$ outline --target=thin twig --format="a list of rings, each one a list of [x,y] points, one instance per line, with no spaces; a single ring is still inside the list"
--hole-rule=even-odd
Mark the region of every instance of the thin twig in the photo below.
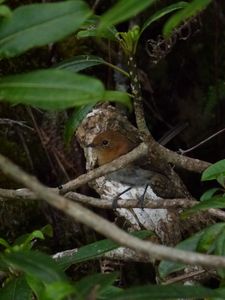
[[[18,182],[22,184],[34,192],[36,196],[46,201],[53,206],[61,210],[72,217],[76,220],[88,226],[112,240],[118,243],[118,244],[149,255],[149,260],[158,259],[160,260],[165,259],[183,263],[193,265],[198,265],[217,268],[225,267],[225,258],[220,256],[202,254],[176,249],[173,248],[155,244],[149,241],[143,241],[133,236],[131,236],[112,223],[99,216],[88,209],[63,197],[58,195],[50,190],[42,184],[35,178],[29,175],[23,171],[17,166],[2,155],[0,155],[0,168],[3,173]]]
[[[157,199],[159,200],[145,198],[143,209],[144,208],[155,209],[159,209],[163,208],[165,209],[188,208],[199,203],[198,201],[194,200],[187,200],[186,198],[170,199]],[[73,192],[68,192],[64,197],[82,204],[100,208],[105,209],[112,209],[113,200],[105,199],[101,199],[88,196],[79,193]],[[25,188],[16,190],[4,189],[0,189],[0,201],[11,200],[38,200],[37,196],[29,190]],[[135,199],[119,199],[117,203],[117,208],[139,208],[139,201]],[[221,220],[225,221],[225,212],[219,209],[214,209],[212,208],[207,210],[209,214]],[[48,188],[53,192],[58,193],[59,190],[54,188]]]
[[[192,201],[185,199],[187,198],[167,199],[159,199],[155,200],[146,198],[144,201],[143,207],[146,208],[156,209],[163,208],[186,208],[191,207],[196,204],[198,204],[198,201]],[[65,195],[66,199],[67,198],[80,203],[100,208],[107,209],[112,209],[113,199],[112,200],[106,199],[101,199],[83,195],[78,193],[72,192],[70,192]],[[117,206],[117,208],[140,208],[139,199],[118,199]],[[0,195],[1,197],[1,193],[0,191]]]
[[[196,276],[199,281],[199,277],[203,277],[205,279],[208,274],[208,277],[212,275],[209,274],[205,272],[207,271],[204,269],[200,269],[202,270],[193,271],[189,273],[180,275],[175,277],[176,278],[171,278],[167,280],[167,281],[162,284],[166,285],[173,284],[179,282],[183,282],[189,280],[196,280]]]
[[[0,125],[5,125],[12,126],[14,125],[22,127],[28,129],[32,131],[33,131],[35,130],[31,127],[27,125],[26,126],[26,121],[20,121],[14,120],[7,118],[0,118]]]
[[[209,141],[213,138],[222,133],[225,132],[225,128],[224,128],[220,130],[207,138],[203,140],[194,146],[190,148],[185,150],[179,149],[178,153],[182,155],[192,151],[204,144]]]
[[[160,158],[161,160],[171,164],[177,167],[179,167],[192,172],[200,173],[202,172],[212,164],[210,163],[205,161],[184,156],[173,151],[159,144],[153,140],[152,139],[149,146],[151,150],[149,151],[151,152],[150,156],[156,157],[156,156]]]

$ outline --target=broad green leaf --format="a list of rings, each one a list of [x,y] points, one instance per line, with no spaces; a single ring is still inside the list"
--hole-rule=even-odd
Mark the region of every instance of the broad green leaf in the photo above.
[[[84,23],[81,27],[76,36],[79,38],[85,38],[92,37],[105,38],[109,40],[116,41],[116,37],[117,33],[118,33],[116,29],[113,25],[106,27],[102,30],[100,31],[97,29],[100,18],[100,17],[95,15],[93,16],[84,22]]]
[[[191,299],[201,298],[201,299],[215,296],[215,297],[220,295],[219,291],[203,287],[199,285],[197,286],[187,286],[176,284],[170,285],[152,285],[130,288],[125,290],[120,293],[116,293],[114,297],[113,293],[108,299],[113,300],[138,300],[161,299],[159,300],[166,299],[187,299],[193,298]]]
[[[42,70],[24,74],[4,77],[0,80],[0,100],[4,100],[13,103],[19,103],[36,106],[46,109],[64,109],[70,107],[83,105],[99,101],[103,98],[104,92],[104,87],[100,80],[83,75],[77,74],[72,74],[71,72],[63,70],[55,70]]]
[[[113,241],[105,239],[107,240],[104,240],[98,241],[82,247],[77,251],[77,252],[72,255],[61,257],[60,256],[55,258],[56,262],[59,266],[60,268],[64,270],[66,269],[73,264],[82,262],[97,258],[98,257],[107,252],[117,248],[120,246]],[[152,235],[153,234],[149,231],[144,230],[142,231],[134,232],[130,235],[133,235],[139,238],[143,239]]]
[[[101,20],[99,26],[99,31],[100,31],[109,26],[114,25],[115,25],[128,19],[136,15],[145,9],[149,6],[153,4],[156,0],[144,0],[140,1],[132,0],[126,1],[128,0],[119,0],[114,6],[101,16]]]
[[[129,74],[125,71],[117,66],[110,63],[106,61],[100,57],[92,55],[79,55],[81,56],[77,56],[69,60],[63,62],[55,66],[55,68],[59,69],[63,69],[71,71],[76,73],[77,72],[81,71],[87,68],[103,64],[114,69],[115,70],[121,73],[127,77],[129,77]]]
[[[27,273],[26,278],[27,284],[29,285],[35,295],[38,300],[42,300],[45,289],[45,285],[41,280],[34,276],[28,275]]]
[[[5,5],[0,5],[0,17],[10,18],[11,16],[11,11],[9,7]]]
[[[207,228],[199,240],[198,244],[196,249],[198,252],[211,253],[215,250],[215,244],[214,244],[217,239],[221,234],[223,231],[224,233],[225,225],[224,223],[220,223],[224,225],[222,225],[214,226],[214,225]]]
[[[165,7],[163,9],[159,10],[145,21],[142,27],[141,32],[141,33],[148,27],[153,23],[166,15],[172,12],[183,8],[187,6],[188,3],[183,1],[179,2],[178,2]]]
[[[5,239],[1,238],[0,239],[0,245],[4,246],[6,248],[10,248],[11,246],[10,245]]]
[[[220,188],[212,188],[208,190],[201,196],[200,201],[203,201],[208,200],[212,198],[216,192],[220,190]]]
[[[83,299],[87,299],[89,294],[93,289],[96,286],[98,286],[97,293],[98,297],[97,298],[109,288],[113,286],[112,285],[115,281],[117,279],[118,275],[117,273],[113,273],[109,274],[96,274],[88,276],[85,277],[75,284],[75,288],[79,296],[83,297]]]
[[[54,67],[58,69],[63,69],[71,71],[76,73],[87,68],[105,63],[104,59],[101,58],[97,56],[91,55],[80,55],[71,59],[58,64]]]
[[[182,213],[181,212],[181,216],[185,218],[188,216],[189,216],[194,213],[198,212],[202,210],[206,210],[210,208],[225,208],[225,196],[215,196],[207,200],[203,201],[200,203],[186,210]]]
[[[224,227],[220,234],[216,240],[215,249],[215,255],[224,256],[225,254],[225,229]],[[219,276],[224,279],[225,277],[225,268],[219,268],[216,270]]]
[[[42,296],[44,298],[42,299],[57,300],[61,300],[68,299],[66,298],[64,297],[67,297],[73,293],[74,293],[75,290],[73,286],[67,282],[66,282],[60,281],[62,282],[56,282],[46,285],[46,287]]]
[[[104,299],[112,299],[110,298],[113,293],[114,298],[116,295],[117,294],[121,293],[122,289],[118,287],[114,286],[108,286],[107,289],[103,290],[101,293],[101,298]]]
[[[225,176],[225,159],[223,159],[208,167],[202,174],[201,180],[203,181],[207,181],[216,179],[221,175]]]
[[[218,176],[217,179],[216,179],[219,184],[224,188],[225,188],[225,176],[222,174]]]
[[[179,249],[180,249],[188,251],[196,251],[198,244],[200,240],[204,234],[208,229],[213,230],[210,228],[214,227],[214,233],[217,234],[224,228],[225,224],[225,223],[217,223],[195,234],[191,237],[181,242],[174,248]],[[162,278],[163,278],[174,272],[181,270],[185,268],[184,264],[168,261],[162,261],[159,265],[159,273]]]
[[[173,30],[183,22],[192,17],[193,17],[203,10],[209,5],[212,0],[193,0],[192,2],[188,3],[188,5],[183,9],[175,14],[171,17],[169,19],[166,23],[163,29],[163,33],[165,37],[167,37],[171,34]]]
[[[171,273],[184,269],[186,265],[185,264],[169,261],[167,261],[163,260],[159,265],[159,273],[162,278],[163,278],[170,274]],[[198,232],[198,233],[191,237],[185,240],[180,243],[174,248],[179,249],[180,249],[188,251],[195,251],[199,240],[203,233],[204,232]]]
[[[19,270],[42,281],[44,283],[50,283],[65,280],[66,278],[63,272],[59,270],[58,266],[53,259],[49,256],[43,253],[36,251],[19,251],[17,252],[13,252],[5,254],[2,256],[5,262],[9,264],[10,266]]]
[[[40,280],[33,276],[28,275],[27,274],[26,279],[30,287],[38,300],[60,300],[65,299],[65,297],[71,295],[69,294],[74,293],[74,287],[72,287],[70,283],[63,281],[59,281],[46,284],[45,282],[45,284]]]
[[[128,93],[120,91],[112,91],[106,90],[103,96],[102,100],[106,101],[119,102],[125,105],[129,108],[130,112],[132,110],[132,106],[129,95]]]
[[[90,16],[91,12],[84,1],[77,0],[75,1],[66,1],[55,3],[50,3],[34,4],[21,6],[13,11],[11,18],[1,20],[0,25],[0,57],[12,57],[18,55],[31,48],[48,44],[61,39],[77,30],[88,17]]]
[[[32,292],[25,279],[24,276],[22,276],[13,279],[7,283],[4,287],[0,289],[0,299],[5,300],[32,300]]]
[[[74,133],[82,121],[85,117],[93,108],[95,104],[94,102],[94,104],[90,104],[88,105],[82,106],[74,111],[72,115],[70,117],[65,126],[65,129],[64,136],[66,144],[68,145]]]

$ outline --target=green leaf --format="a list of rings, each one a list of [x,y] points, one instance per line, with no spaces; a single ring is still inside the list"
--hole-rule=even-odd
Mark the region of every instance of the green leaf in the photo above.
[[[225,224],[225,223],[217,223],[195,234],[191,237],[181,242],[174,248],[179,249],[180,249],[188,251],[196,251],[198,245],[200,240],[207,230],[210,229],[211,231],[214,230],[214,234],[216,235],[224,228]],[[159,265],[159,273],[162,278],[163,278],[174,272],[181,270],[185,268],[185,265],[180,263],[173,262],[167,261],[162,261]]]
[[[170,261],[166,261],[164,260],[159,264],[159,268],[158,270],[161,277],[163,278],[174,272],[179,271],[185,268],[186,265],[184,264]],[[174,248],[179,249],[180,249],[188,251],[195,251],[199,240],[202,235],[205,232],[203,231],[202,231],[185,240],[180,243]]]
[[[39,230],[44,234],[44,236],[53,237],[53,230],[52,225],[48,224],[46,225]]]
[[[173,285],[151,285],[138,287],[130,288],[115,294],[115,295],[111,294],[111,296],[107,299],[114,300],[138,300],[161,299],[159,300],[166,299],[180,299],[184,298],[187,299],[191,298],[195,299],[200,297],[201,299],[220,295],[219,291],[199,286],[187,286],[176,284]]]
[[[225,176],[222,174],[218,176],[217,179],[216,179],[219,184],[224,188],[225,188]]]
[[[13,252],[5,254],[2,256],[5,262],[9,264],[12,267],[24,272],[29,275],[35,277],[45,283],[50,283],[66,279],[64,273],[59,270],[58,266],[53,259],[49,256],[43,253],[36,251],[20,251],[16,252]]]
[[[0,5],[0,17],[10,18],[11,16],[11,11],[9,7],[5,5]]]
[[[43,282],[39,279],[34,276],[28,275],[26,275],[26,280],[28,284],[32,290],[38,300],[42,300],[45,289],[45,286]]]
[[[203,10],[209,5],[212,0],[193,0],[192,2],[188,3],[188,5],[183,9],[175,14],[171,17],[169,19],[164,26],[163,30],[163,34],[165,37],[169,37],[169,36],[173,31],[176,27],[177,27],[183,22],[192,17],[193,17]]]
[[[71,72],[63,70],[41,70],[29,73],[4,77],[0,81],[0,100],[4,100],[13,103],[19,103],[36,106],[46,109],[64,109],[70,107],[84,105],[88,103],[95,103],[101,100],[104,94],[104,87],[100,80],[83,75],[77,74],[72,74]]]
[[[115,25],[128,19],[136,15],[145,9],[149,6],[153,4],[156,0],[144,0],[140,1],[132,0],[126,1],[128,0],[119,0],[114,6],[101,16],[101,20],[99,26],[99,31],[112,25]]]
[[[27,234],[25,234],[19,237],[15,242],[12,247],[15,250],[30,250],[32,247],[33,243],[32,243],[35,239],[39,239],[44,240],[44,236],[42,232],[40,230],[36,230],[31,233]]]
[[[65,126],[65,129],[64,136],[66,144],[68,145],[74,133],[82,121],[86,116],[93,108],[95,104],[94,102],[94,104],[90,104],[88,105],[82,106],[74,111],[72,115],[70,117]]]
[[[47,225],[42,228],[43,229],[33,231],[32,233],[25,234],[16,239],[16,241],[14,242],[12,247],[15,249],[24,250],[30,250],[33,245],[33,243],[32,243],[34,239],[39,239],[44,240],[46,234],[46,236],[48,236],[52,237],[53,233],[52,227],[51,225]],[[15,246],[19,246],[20,247],[15,247]]]
[[[42,297],[44,298],[42,299],[57,300],[64,300],[65,298],[66,297],[72,294],[75,290],[73,286],[67,282],[66,282],[60,281],[62,282],[55,282],[47,285],[45,289]]]
[[[27,274],[26,279],[29,285],[36,296],[38,300],[52,300],[52,299],[56,300],[60,300],[65,299],[66,296],[68,296],[75,291],[74,287],[69,283],[64,281],[56,282],[45,284],[40,280],[33,276],[28,275]]]
[[[0,299],[9,300],[29,300],[33,299],[32,296],[32,292],[25,279],[24,276],[22,276],[13,279],[7,283],[4,287],[0,289]]]
[[[0,270],[3,272],[8,272],[9,271],[8,268],[9,270],[8,266],[9,268],[8,263],[5,262],[1,254],[0,256]]]
[[[118,33],[116,29],[113,25],[106,27],[100,31],[97,29],[100,18],[101,17],[94,15],[96,16],[93,16],[84,22],[85,23],[81,26],[81,30],[76,34],[77,38],[85,38],[92,37],[105,38],[109,40],[116,41],[117,37],[116,39],[117,32]]]
[[[59,69],[63,69],[74,72],[78,72],[90,67],[95,66],[102,64],[106,65],[106,66],[110,67],[128,77],[129,77],[129,74],[127,72],[120,68],[106,61],[100,57],[92,55],[79,55],[81,56],[77,56],[69,60],[63,62],[55,66],[55,68]]]
[[[73,264],[82,262],[97,258],[98,257],[107,252],[115,249],[119,247],[119,245],[112,241],[107,239],[105,240],[98,241],[82,247],[77,251],[77,252],[72,255],[61,257],[60,256],[55,258],[56,262],[59,266],[60,268],[64,270],[66,269]],[[149,231],[144,230],[142,231],[134,232],[130,235],[133,235],[139,238],[143,239],[152,235],[153,234]]]
[[[218,237],[219,236],[220,236],[223,231],[224,233],[225,225],[224,223],[217,223],[223,225],[213,225],[209,227],[206,229],[205,230],[203,234],[199,240],[196,250],[199,252],[211,253],[213,252],[215,248],[215,244],[214,244]]]
[[[127,106],[130,111],[132,110],[132,106],[129,95],[128,93],[120,91],[110,91],[106,90],[104,94],[102,99],[106,101],[118,102],[123,104]]]
[[[13,11],[11,18],[1,20],[0,25],[0,57],[12,57],[18,55],[31,48],[48,44],[59,40],[72,33],[78,29],[86,19],[90,16],[91,12],[84,1],[76,0],[78,1],[66,1],[55,3],[50,3],[34,4],[21,6]]]
[[[208,190],[201,196],[200,201],[203,201],[208,200],[212,198],[216,192],[220,190],[220,188],[212,188]]]
[[[185,218],[189,216],[194,213],[198,212],[202,210],[206,210],[210,208],[225,208],[225,196],[215,196],[207,200],[203,201],[200,203],[194,206],[189,209],[188,209],[181,213],[181,216]]]
[[[223,228],[223,229],[220,233],[217,239],[216,238],[215,249],[215,255],[222,256],[224,256],[225,254],[225,228]],[[219,276],[224,279],[225,277],[225,268],[219,268],[216,270]]]
[[[225,159],[223,159],[208,167],[202,174],[201,180],[203,181],[207,181],[216,179],[221,175],[225,176]]]
[[[187,6],[188,3],[183,1],[179,2],[178,2],[165,7],[163,9],[159,10],[145,21],[143,25],[141,31],[141,35],[143,32],[143,31],[153,23],[158,20],[170,13],[177,10],[181,9]]]
[[[11,248],[10,244],[4,239],[2,238],[0,238],[0,245],[4,246],[6,248]]]
[[[104,59],[101,58],[97,56],[91,55],[80,55],[68,60],[63,62],[55,66],[55,68],[60,69],[65,69],[76,73],[87,68],[105,63]]]
[[[118,275],[117,273],[113,273],[109,274],[96,274],[88,276],[85,277],[75,284],[75,288],[79,296],[83,298],[83,299],[87,299],[89,294],[93,289],[96,286],[98,286],[97,292],[98,298],[102,293],[107,292],[107,289],[110,288],[115,281],[117,279]]]

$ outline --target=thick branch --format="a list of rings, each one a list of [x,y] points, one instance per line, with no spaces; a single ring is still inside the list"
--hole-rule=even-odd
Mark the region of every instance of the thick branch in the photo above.
[[[43,185],[35,178],[27,174],[18,167],[0,154],[0,170],[8,176],[24,185],[35,193],[37,197],[45,200],[53,206],[63,211],[78,221],[90,227],[121,245],[146,254],[155,259],[165,259],[188,264],[205,266],[210,267],[225,267],[225,258],[223,257],[212,255],[205,255],[176,249],[169,247],[153,244],[152,242],[139,240],[138,238],[131,236],[120,229],[114,224],[106,220],[80,205],[62,197],[53,192]]]
[[[205,169],[211,165],[209,162],[204,161],[196,159],[181,155],[175,152],[168,149],[154,141],[153,143],[151,140],[150,144],[154,147],[150,147],[151,151],[152,151],[163,160],[176,166],[193,172],[200,173],[204,171]]]

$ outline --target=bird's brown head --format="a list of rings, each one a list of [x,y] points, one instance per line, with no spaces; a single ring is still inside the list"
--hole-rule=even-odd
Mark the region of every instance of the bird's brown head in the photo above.
[[[96,136],[91,144],[89,145],[88,146],[93,148],[97,158],[97,162],[99,166],[108,163],[122,155],[123,155],[135,148],[136,144],[129,139],[124,135],[117,131],[109,130],[106,131],[101,133]]]

